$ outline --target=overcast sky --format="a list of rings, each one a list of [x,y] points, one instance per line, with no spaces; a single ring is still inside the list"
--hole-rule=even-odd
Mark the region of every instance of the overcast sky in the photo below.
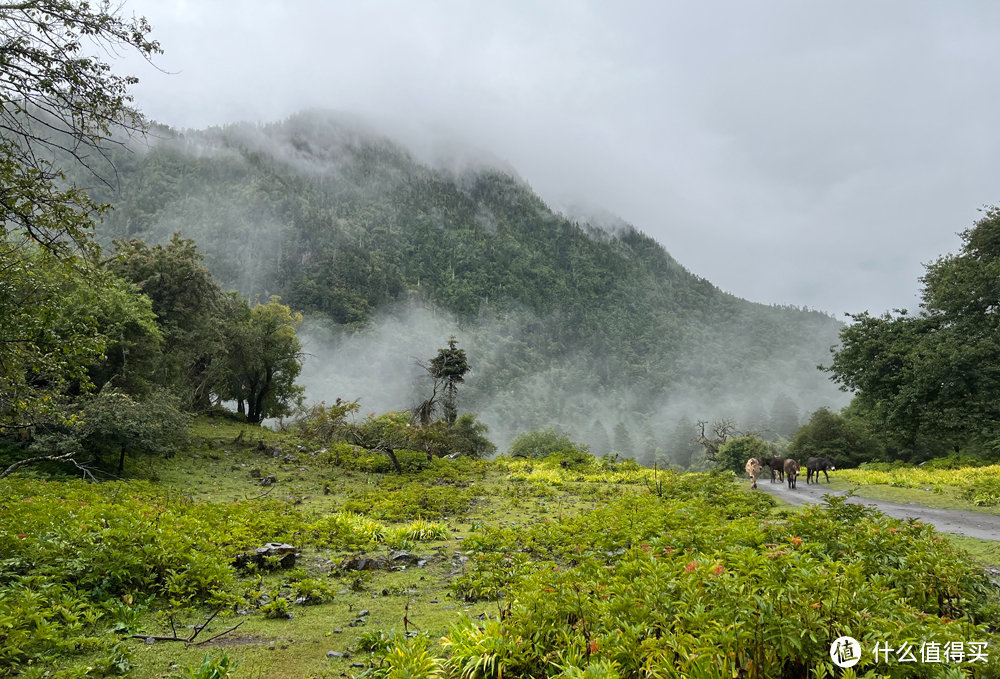
[[[132,0],[124,11],[147,16],[166,53],[155,61],[166,74],[129,59],[125,68],[141,77],[135,100],[151,118],[181,129],[244,120],[271,123],[309,106],[329,108],[396,123],[431,139],[454,138],[507,162],[555,208],[582,200],[616,214],[658,240],[680,263],[723,289],[754,301],[808,306],[835,314],[916,306],[923,264],[960,247],[958,232],[972,225],[982,205],[1000,203],[1000,2],[837,1],[626,2],[538,1],[313,1]]]

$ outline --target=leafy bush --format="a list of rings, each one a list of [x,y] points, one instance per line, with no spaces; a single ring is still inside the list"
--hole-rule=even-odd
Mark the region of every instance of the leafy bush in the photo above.
[[[747,461],[751,458],[759,459],[770,455],[766,442],[756,436],[742,436],[728,441],[720,447],[716,454],[715,465],[718,470],[734,471],[737,475],[745,475],[745,468]]]
[[[196,669],[188,667],[183,670],[181,674],[176,675],[172,675],[170,679],[227,679],[239,665],[239,661],[231,661],[225,651],[222,651],[220,658],[217,660],[212,660],[211,655],[206,653],[201,666]]]
[[[969,467],[979,467],[995,465],[998,460],[991,460],[981,456],[965,453],[956,453],[944,457],[936,458],[929,460],[920,466],[925,470],[954,470]]]
[[[496,453],[496,445],[487,439],[488,428],[486,424],[477,421],[473,413],[464,413],[459,415],[454,423],[448,430],[445,437],[445,445],[450,452],[475,458],[489,457]]]
[[[969,485],[962,493],[962,497],[970,501],[977,506],[993,507],[1000,506],[1000,476],[980,480]]]
[[[995,640],[988,625],[1000,612],[996,593],[978,568],[950,549],[927,525],[899,522],[839,498],[778,522],[765,517],[770,500],[743,492],[729,474],[663,476],[663,496],[630,494],[594,511],[519,528],[489,527],[473,532],[463,544],[472,558],[454,585],[457,594],[471,600],[505,598],[501,620],[458,622],[426,658],[440,664],[448,676],[647,676],[652,677],[837,676],[828,654],[831,639],[848,632],[869,649],[877,642]],[[925,665],[920,676],[948,677],[953,667]],[[867,655],[858,669],[883,675],[886,669]],[[400,642],[387,658],[411,652]],[[889,669],[890,676],[913,676],[902,669]]]
[[[275,596],[272,600],[260,607],[260,611],[263,613],[265,618],[272,619],[290,619],[294,616],[291,610],[292,604],[288,599],[279,596]]]
[[[983,488],[988,490],[990,484],[1000,479],[1000,465],[993,464],[989,466],[950,468],[929,468],[925,465],[916,467],[898,463],[877,463],[862,465],[860,469],[843,470],[837,473],[852,482],[869,485],[881,484],[899,487],[918,488],[932,486],[951,486],[966,490],[981,483]],[[971,499],[977,491],[973,491],[966,499]]]
[[[328,583],[323,580],[308,578],[291,583],[293,595],[296,601],[306,605],[313,605],[325,603],[332,601],[335,595],[334,588]]]
[[[530,432],[519,434],[510,445],[508,453],[513,458],[542,458],[552,453],[563,451],[576,451],[586,453],[588,449],[585,445],[575,443],[566,436],[552,429],[543,429]]]
[[[114,674],[124,673],[129,667],[125,651],[117,640],[103,635],[112,617],[107,611],[92,604],[85,593],[68,584],[51,583],[40,577],[20,577],[0,588],[0,677],[12,676],[18,668],[33,667],[38,671],[53,670],[55,677],[78,676],[70,658],[77,655],[87,656],[86,665]]]
[[[224,534],[224,525],[238,522],[204,506],[172,503],[168,506],[148,495],[149,484],[135,484],[139,494],[129,493],[129,484],[113,483],[91,486],[81,482],[49,483],[8,479],[6,500],[2,502],[7,532],[0,534],[0,552],[7,556],[0,564],[0,586],[29,575],[55,583],[71,583],[97,600],[138,592],[183,601],[224,598],[234,579],[226,540],[220,540],[220,534],[237,541],[253,530],[245,526]]]
[[[386,535],[385,541],[388,545],[402,548],[407,543],[412,542],[445,540],[450,538],[450,533],[447,527],[442,524],[418,520],[407,524],[389,528]]]

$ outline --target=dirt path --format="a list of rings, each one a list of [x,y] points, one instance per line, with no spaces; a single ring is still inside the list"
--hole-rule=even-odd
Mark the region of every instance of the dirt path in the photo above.
[[[873,506],[888,516],[903,519],[911,517],[932,525],[940,531],[986,540],[1000,541],[1000,516],[966,511],[931,508],[915,504],[900,504],[860,497],[853,497],[848,501]],[[790,490],[786,483],[770,482],[766,475],[758,482],[758,489],[780,498],[790,504],[799,505],[821,503],[825,494],[841,496],[846,495],[846,491],[833,491],[825,482],[807,485],[803,475],[798,481],[796,489]]]

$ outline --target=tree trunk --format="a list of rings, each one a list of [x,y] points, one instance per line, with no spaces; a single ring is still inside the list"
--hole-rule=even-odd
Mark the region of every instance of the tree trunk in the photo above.
[[[389,448],[384,449],[384,450],[394,465],[395,468],[398,473],[402,474],[403,472],[401,465],[398,459],[395,454],[393,449]]]
[[[126,452],[126,448],[125,444],[122,444],[121,447],[118,468],[118,473],[120,476],[123,472],[125,458]]]

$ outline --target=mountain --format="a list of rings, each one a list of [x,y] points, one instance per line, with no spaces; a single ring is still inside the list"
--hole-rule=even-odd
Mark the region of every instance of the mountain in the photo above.
[[[826,359],[842,325],[828,315],[795,307],[758,305],[724,292],[684,268],[657,242],[628,225],[607,228],[558,215],[510,170],[479,163],[435,164],[417,159],[407,148],[353,120],[325,112],[310,112],[268,125],[241,124],[184,133],[156,126],[145,144],[110,151],[118,175],[110,183],[89,188],[96,199],[116,205],[97,230],[104,245],[119,237],[165,242],[175,230],[196,240],[221,284],[249,296],[276,295],[311,318],[303,331],[311,354],[304,376],[312,400],[361,397],[365,411],[412,406],[426,387],[416,361],[429,359],[454,333],[474,368],[459,396],[461,409],[479,411],[502,444],[518,431],[545,425],[561,427],[601,449],[621,424],[631,435],[633,453],[648,458],[682,419],[731,417],[753,428],[775,420],[777,404],[792,403],[800,419],[816,406],[842,403],[843,398],[815,366]]]

